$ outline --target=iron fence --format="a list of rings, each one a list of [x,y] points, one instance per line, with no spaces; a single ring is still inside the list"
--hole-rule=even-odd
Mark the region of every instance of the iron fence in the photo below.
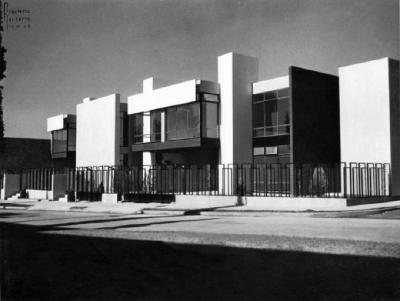
[[[47,168],[25,169],[13,172],[20,174],[20,189],[52,190],[52,177],[57,174],[64,175],[66,179],[65,192],[74,194],[78,200],[100,200],[103,193],[115,193],[125,200],[171,200],[175,194],[202,195],[225,195],[289,197],[321,197],[326,198],[337,197],[357,198],[391,196],[391,172],[389,164],[358,163],[341,164],[255,164],[203,165],[161,165],[124,167],[120,166],[100,166],[69,168]],[[0,181],[6,172],[0,170]]]

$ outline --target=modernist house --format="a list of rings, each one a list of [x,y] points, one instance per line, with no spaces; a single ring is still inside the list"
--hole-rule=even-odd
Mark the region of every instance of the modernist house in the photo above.
[[[229,53],[218,58],[218,83],[199,80],[193,80],[170,86],[158,88],[154,85],[155,79],[151,78],[144,81],[142,93],[128,97],[128,112],[133,124],[133,143],[131,147],[132,152],[143,154],[143,164],[193,164],[274,163],[319,163],[340,162],[338,77],[290,66],[288,76],[258,82],[258,64],[255,58]]]
[[[246,185],[246,193],[253,194],[262,191],[264,195],[283,191],[288,195],[314,195],[313,184],[324,187],[317,195],[357,195],[366,196],[400,194],[399,113],[399,62],[387,58],[339,68],[339,76],[332,75],[293,66],[289,67],[286,75],[265,80],[259,79],[257,58],[228,52],[218,57],[218,82],[196,79],[174,84],[154,78],[144,79],[141,93],[128,96],[127,103],[122,103],[118,94],[95,99],[87,98],[77,106],[76,127],[76,167],[104,166],[116,170],[113,166],[141,166],[141,170],[120,173],[111,185],[131,192],[133,183],[143,191],[161,192],[167,186],[167,192],[186,191],[188,186],[194,191],[213,190],[216,194],[237,193],[238,189]],[[73,158],[74,116],[61,115],[48,119],[48,131],[52,133],[52,154],[54,159]],[[173,171],[154,170],[154,166],[172,166]],[[103,178],[95,185],[91,177],[83,182],[95,187],[104,182]],[[209,166],[205,169],[191,169],[188,173],[185,166]],[[177,179],[182,181],[181,188],[170,184]],[[230,185],[228,192],[221,189]],[[243,174],[243,165],[249,165]],[[310,166],[308,170],[303,169],[304,164]],[[192,187],[190,181],[198,182]],[[364,165],[353,165],[363,161]],[[389,192],[391,181],[393,191]]]

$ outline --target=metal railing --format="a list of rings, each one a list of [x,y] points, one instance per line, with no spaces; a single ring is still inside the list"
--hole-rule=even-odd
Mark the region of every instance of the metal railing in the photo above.
[[[200,195],[224,195],[231,196],[236,195],[262,197],[270,196],[275,197],[318,197],[327,198],[336,197],[357,198],[391,196],[391,172],[389,164],[358,163],[322,164],[265,164],[193,165],[160,165],[123,167],[119,166],[100,166],[69,168],[46,168],[24,169],[13,172],[20,175],[20,189],[52,190],[52,176],[56,174],[62,174],[66,176],[66,193],[74,192],[78,200],[100,200],[103,193],[115,193],[125,200],[146,199],[152,200],[172,197],[177,194]],[[0,178],[5,172],[0,172]]]

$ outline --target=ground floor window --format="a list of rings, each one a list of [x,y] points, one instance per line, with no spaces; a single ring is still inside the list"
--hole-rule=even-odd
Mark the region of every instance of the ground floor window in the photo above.
[[[290,163],[290,144],[285,144],[283,145],[278,145],[258,147],[253,147],[253,164],[285,164]]]

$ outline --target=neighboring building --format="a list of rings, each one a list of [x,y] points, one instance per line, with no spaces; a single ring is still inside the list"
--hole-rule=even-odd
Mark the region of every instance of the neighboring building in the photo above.
[[[391,163],[392,175],[392,196],[400,196],[400,116],[399,81],[399,61],[387,58],[376,60],[339,68],[340,90],[341,157],[343,162],[348,164],[358,162],[373,163]]]
[[[50,140],[46,139],[17,138],[16,138],[5,137],[3,140],[3,148],[0,154],[0,171],[3,169],[11,169],[33,168],[52,167],[55,165],[52,159],[50,151]]]
[[[62,166],[66,166],[71,167],[75,166],[76,154],[76,115],[67,114],[69,115],[62,114],[47,119],[47,131],[51,133],[51,156],[57,165]]]

